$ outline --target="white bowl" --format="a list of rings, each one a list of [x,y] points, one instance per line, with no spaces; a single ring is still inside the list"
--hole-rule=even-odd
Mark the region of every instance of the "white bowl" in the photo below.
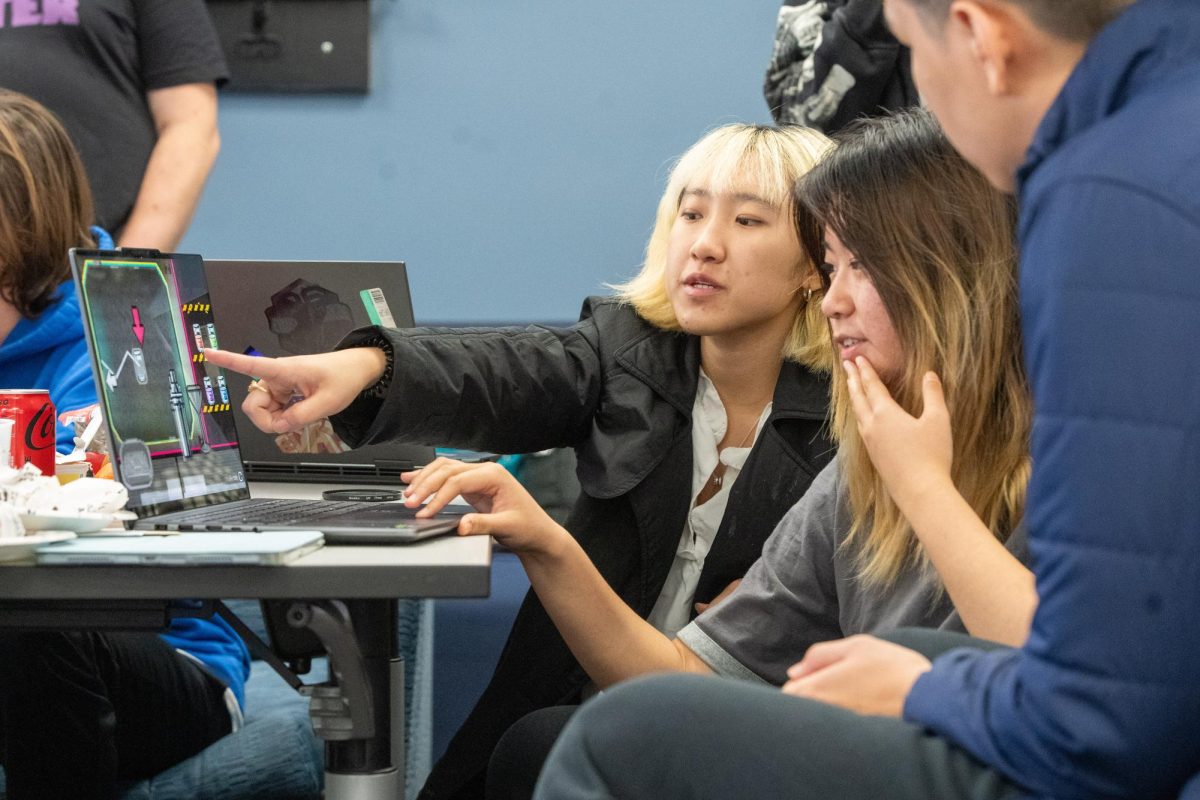
[[[100,531],[112,523],[115,518],[113,514],[81,514],[70,516],[46,515],[22,513],[19,518],[27,531],[67,531],[75,533],[90,533]]]

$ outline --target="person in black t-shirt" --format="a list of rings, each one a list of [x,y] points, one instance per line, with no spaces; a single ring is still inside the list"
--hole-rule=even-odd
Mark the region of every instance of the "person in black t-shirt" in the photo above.
[[[221,47],[203,0],[42,0],[38,3],[0,3],[0,85],[38,99],[62,120],[82,156],[96,200],[97,222],[104,228],[116,233],[119,245],[174,249],[186,230],[219,147],[216,87],[228,77]]]

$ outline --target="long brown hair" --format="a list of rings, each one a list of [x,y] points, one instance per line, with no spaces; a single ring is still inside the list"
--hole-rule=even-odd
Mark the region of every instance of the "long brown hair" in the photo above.
[[[928,112],[918,110],[858,123],[838,139],[838,146],[797,185],[797,198],[854,253],[872,280],[902,344],[908,362],[892,390],[897,403],[914,415],[922,412],[921,381],[930,369],[941,377],[953,431],[953,481],[966,500],[998,538],[1005,539],[1022,516],[1030,467],[1028,442],[1033,410],[1022,360],[1017,291],[1014,202],[997,191],[954,150]],[[849,495],[852,525],[846,546],[858,546],[862,576],[870,582],[888,584],[906,564],[926,562],[909,525],[886,490],[859,436],[842,370],[834,370],[831,422]],[[823,236],[811,226],[800,229],[806,248],[820,264],[824,259]]]
[[[71,277],[67,254],[70,247],[94,245],[89,229],[93,216],[93,202],[81,160],[59,120],[43,106],[22,94],[0,90],[0,296],[26,317],[36,317],[50,304],[59,285]]]

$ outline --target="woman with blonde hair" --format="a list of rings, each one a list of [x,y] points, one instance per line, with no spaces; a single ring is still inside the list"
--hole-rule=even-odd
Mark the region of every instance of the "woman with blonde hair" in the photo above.
[[[273,360],[209,351],[211,363],[262,377],[267,391],[252,391],[242,408],[263,430],[285,433],[329,415],[338,434],[353,446],[390,439],[517,453],[567,446],[575,448],[582,493],[566,523],[598,582],[629,617],[668,638],[691,621],[697,604],[709,604],[757,560],[766,537],[833,455],[827,422],[829,352],[819,307],[820,279],[797,238],[792,187],[830,148],[824,135],[800,128],[729,125],[710,132],[684,154],[671,172],[641,272],[612,297],[588,299],[579,323],[569,328],[361,330],[351,334],[335,353]],[[541,708],[578,703],[589,681],[536,595],[524,602],[490,685],[424,786],[423,797],[468,797],[482,794],[488,761],[501,735],[518,719]]]
[[[600,688],[648,673],[675,671],[718,674],[784,687],[811,644],[903,626],[956,628],[1008,642],[1025,638],[1034,599],[1019,524],[1028,474],[1029,397],[1020,361],[1012,204],[955,153],[928,114],[915,112],[863,123],[840,138],[838,147],[799,182],[797,227],[825,277],[823,305],[834,355],[843,363],[834,387],[834,434],[843,448],[769,537],[759,558],[733,593],[670,638],[635,616],[606,585],[572,536],[541,513],[520,487],[496,467],[439,462],[412,476],[407,503],[427,502],[427,515],[459,493],[477,508],[460,522],[459,534],[490,534],[519,554],[535,592],[584,668]],[[930,508],[904,480],[918,459],[942,463],[961,493]],[[539,726],[528,718],[508,734],[562,729],[567,711]],[[528,760],[523,766],[527,775],[539,765]]]

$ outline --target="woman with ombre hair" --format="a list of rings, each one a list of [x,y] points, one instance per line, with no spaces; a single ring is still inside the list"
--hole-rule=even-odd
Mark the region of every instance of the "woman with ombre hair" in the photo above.
[[[935,569],[972,635],[1017,646],[1024,642],[1036,602],[1031,572],[1004,551],[1003,543],[1022,521],[1031,466],[1028,448],[1033,407],[1023,365],[1015,261],[1015,204],[988,186],[976,169],[955,152],[928,112],[913,109],[881,122],[862,123],[845,138],[837,156],[798,184],[797,200],[821,222],[821,229],[804,228],[805,247],[820,266],[825,293],[822,303],[841,368],[833,372],[832,425],[851,518],[844,545],[854,551],[858,573],[866,586],[885,588],[914,564]],[[920,469],[934,461],[960,495],[953,503],[925,503],[906,479]]]

